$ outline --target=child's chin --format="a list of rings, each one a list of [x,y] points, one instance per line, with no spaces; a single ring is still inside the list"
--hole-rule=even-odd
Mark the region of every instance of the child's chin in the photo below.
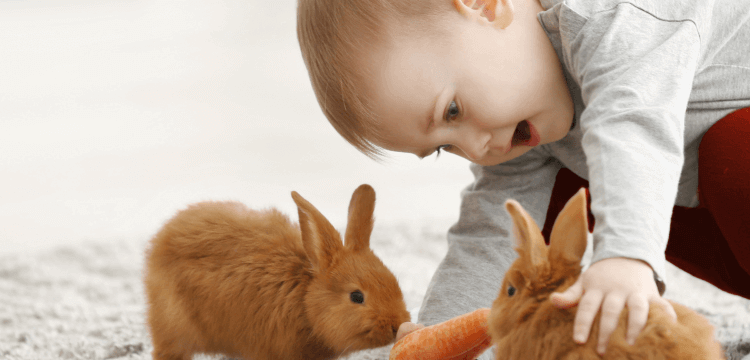
[[[477,165],[486,166],[491,166],[498,165],[503,163],[514,159],[524,154],[534,148],[529,146],[516,146],[509,152],[503,155],[490,157],[476,161],[471,161]]]

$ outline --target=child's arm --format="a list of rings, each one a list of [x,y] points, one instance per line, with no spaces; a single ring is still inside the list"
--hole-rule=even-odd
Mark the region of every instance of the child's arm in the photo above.
[[[610,336],[617,326],[620,314],[625,306],[629,308],[627,339],[628,343],[632,345],[647,321],[650,301],[659,304],[676,320],[676,314],[671,304],[661,297],[654,282],[653,271],[649,265],[643,261],[626,258],[608,258],[592,264],[579,278],[576,283],[562,293],[553,293],[551,300],[557,307],[566,308],[579,304],[579,308],[576,314],[574,328],[574,340],[579,343],[585,343],[589,337],[589,333],[595,317],[601,308],[601,315],[597,350],[600,355],[604,354]]]
[[[576,337],[588,335],[595,315],[600,308],[602,312],[598,337],[599,351],[604,350],[616,319],[626,305],[630,311],[627,336],[632,340],[641,330],[648,314],[649,300],[664,304],[657,291],[653,276],[654,272],[663,278],[665,270],[665,251],[669,234],[671,217],[685,161],[685,115],[700,54],[701,43],[696,23],[669,11],[659,13],[669,17],[654,16],[654,12],[666,9],[668,4],[658,9],[636,7],[631,3],[619,3],[616,7],[606,2],[586,2],[593,8],[575,8],[559,21],[566,24],[565,37],[576,41],[564,50],[571,76],[579,83],[585,108],[580,114],[580,126],[583,134],[582,143],[588,169],[592,212],[595,218],[593,264],[579,279],[578,283],[562,296],[555,296],[561,305],[568,306],[580,300],[574,333]]]

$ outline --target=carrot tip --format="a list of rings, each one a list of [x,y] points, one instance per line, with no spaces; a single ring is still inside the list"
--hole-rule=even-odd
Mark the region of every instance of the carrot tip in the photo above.
[[[402,338],[395,344],[390,353],[389,360],[428,359],[440,360],[457,359],[473,359],[491,346],[491,340],[488,331],[487,319],[490,312],[490,308],[482,308],[469,313],[458,316],[441,323],[429,326],[413,331]]]

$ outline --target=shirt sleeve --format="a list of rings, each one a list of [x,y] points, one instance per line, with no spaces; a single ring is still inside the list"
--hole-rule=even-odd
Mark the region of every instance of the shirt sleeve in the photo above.
[[[568,33],[564,41],[566,66],[579,84],[585,108],[579,117],[583,134],[582,143],[588,168],[592,202],[591,209],[595,218],[593,262],[612,257],[624,257],[643,260],[650,265],[659,277],[665,278],[665,252],[680,175],[684,161],[684,120],[700,48],[700,39],[693,21],[668,21],[662,20],[628,3],[622,3],[614,8],[591,15],[576,34]]]

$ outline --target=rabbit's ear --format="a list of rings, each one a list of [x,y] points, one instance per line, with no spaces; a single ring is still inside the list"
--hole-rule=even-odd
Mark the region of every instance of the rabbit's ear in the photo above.
[[[587,205],[586,192],[585,188],[581,188],[567,203],[556,219],[551,232],[550,239],[550,261],[563,260],[563,263],[572,263],[579,264],[586,249],[588,232],[587,215]]]
[[[517,248],[521,257],[527,257],[526,262],[531,271],[547,262],[547,248],[544,239],[538,226],[530,216],[517,201],[510,199],[506,201],[505,206],[513,221],[514,225],[514,235]]]
[[[369,243],[374,221],[373,217],[375,202],[375,191],[370,185],[364,184],[358,187],[353,194],[349,205],[347,226],[345,234],[345,246],[357,251],[369,248]]]
[[[332,225],[313,205],[303,198],[296,192],[292,191],[292,197],[298,207],[299,221],[303,246],[314,268],[321,270],[327,268],[331,262],[334,254],[343,247],[338,233]]]

